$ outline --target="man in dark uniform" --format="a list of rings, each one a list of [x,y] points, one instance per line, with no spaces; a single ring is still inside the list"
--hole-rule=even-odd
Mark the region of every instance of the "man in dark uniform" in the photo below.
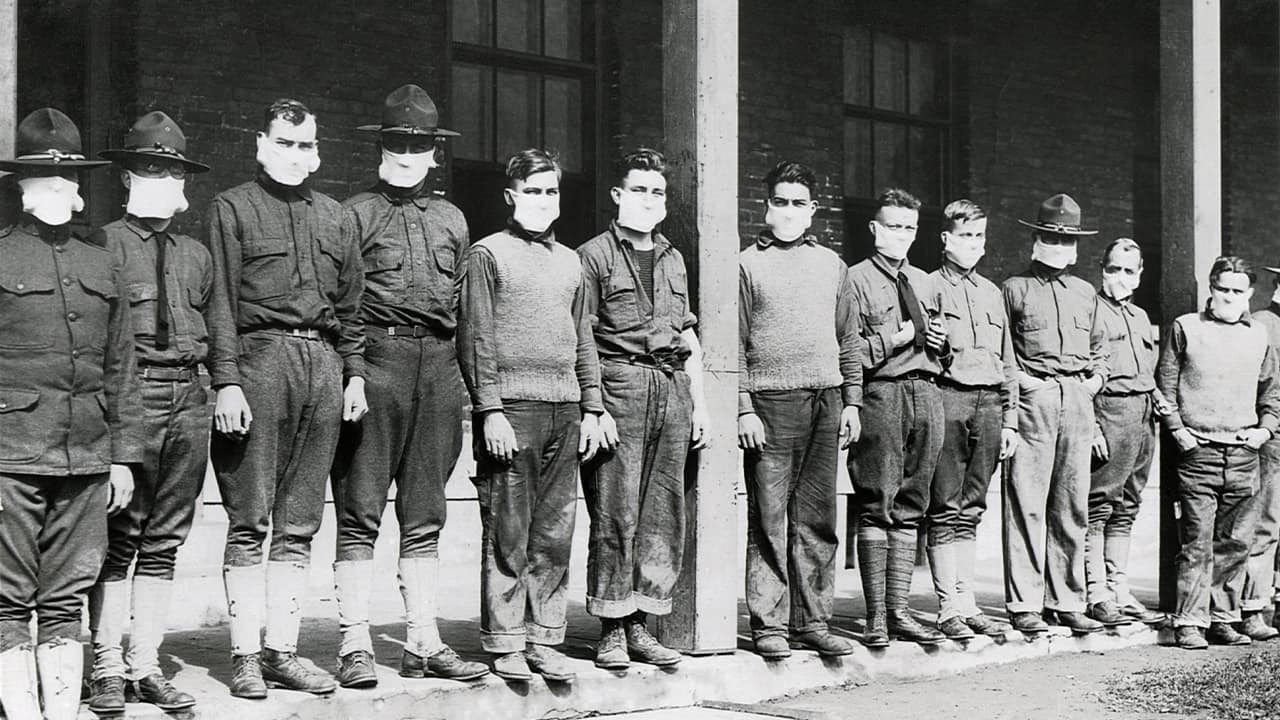
[[[107,556],[89,603],[94,652],[90,709],[105,714],[124,712],[126,668],[139,699],[170,711],[194,706],[195,698],[172,687],[158,665],[158,648],[163,639],[177,552],[190,530],[207,465],[209,426],[206,392],[198,377],[198,365],[207,359],[208,335],[205,321],[213,272],[207,249],[196,240],[169,230],[174,216],[188,208],[184,192],[186,174],[208,171],[208,166],[185,158],[186,140],[181,128],[164,112],[154,111],[138,119],[126,135],[123,149],[103,151],[99,156],[116,162],[128,194],[125,217],[103,227],[94,237],[96,244],[111,247],[124,275],[143,408],[144,456],[135,476],[136,488],[130,507],[110,520]],[[130,647],[127,660],[122,651],[122,637],[131,616]],[[128,609],[128,571],[137,556],[132,585],[132,612]]]
[[[399,581],[407,618],[407,638],[400,671],[406,677],[436,676],[468,681],[489,673],[485,664],[462,661],[440,638],[436,622],[439,535],[446,517],[445,487],[461,450],[465,397],[453,339],[457,309],[456,269],[470,240],[462,211],[429,189],[428,173],[437,166],[437,140],[457,133],[439,128],[436,105],[421,87],[407,84],[387,96],[381,125],[362,126],[359,130],[379,132],[380,183],[344,202],[346,219],[360,242],[366,275],[361,311],[365,332],[366,393],[374,409],[360,423],[344,423],[331,478],[338,522],[335,576],[341,634],[338,681],[343,687],[369,687],[377,684],[367,619],[374,580],[374,547],[392,479],[396,480],[396,512],[400,528]]]
[[[598,365],[578,255],[556,241],[552,225],[560,215],[560,165],[546,150],[530,149],[515,154],[507,162],[505,200],[513,209],[506,229],[480,240],[468,250],[461,290],[458,332],[459,361],[472,402],[476,432],[476,483],[482,523],[482,557],[481,640],[483,649],[492,654],[494,673],[510,682],[526,682],[535,670],[547,681],[569,682],[575,675],[566,657],[552,647],[564,641],[569,560],[576,508],[578,459],[589,460],[598,448],[599,415],[603,412]]]
[[[1090,447],[1094,429],[1092,400],[1105,383],[1107,373],[1106,352],[1101,330],[1095,323],[1094,287],[1067,270],[1077,259],[1077,239],[1097,233],[1081,228],[1081,208],[1069,195],[1057,194],[1042,202],[1035,222],[1018,221],[1034,230],[1031,268],[1004,281],[1002,291],[1019,369],[1019,432],[1022,443],[1004,470],[1003,503],[1006,603],[1014,629],[1036,635],[1047,631],[1046,618],[1078,633],[1098,632],[1104,626],[1086,616],[1084,554],[1090,472]]]
[[[582,482],[591,518],[588,567],[587,611],[601,619],[602,632],[595,663],[604,668],[625,669],[631,657],[662,667],[678,664],[681,654],[663,646],[646,630],[646,614],[665,615],[671,611],[671,593],[681,568],[684,543],[684,467],[691,441],[700,448],[706,431],[706,413],[702,390],[701,349],[693,329],[696,319],[689,308],[685,266],[681,254],[654,228],[666,216],[665,158],[655,150],[639,149],[624,156],[618,169],[618,183],[611,191],[618,215],[609,229],[578,248],[583,267],[587,306],[600,359],[605,414],[601,417],[605,449],[582,468]]]
[[[130,465],[142,460],[134,350],[121,271],[110,248],[84,241],[69,232],[68,221],[85,205],[79,195],[77,170],[108,164],[84,159],[77,128],[64,114],[50,107],[30,113],[18,126],[14,159],[0,161],[0,169],[14,174],[23,212],[16,225],[0,231],[0,444],[0,701],[8,718],[74,719],[78,713],[83,659],[79,637],[83,602],[101,567],[107,542],[107,518],[128,505],[134,487]],[[33,614],[38,617],[35,639],[28,628]]]
[[[850,268],[850,279],[863,321],[863,434],[850,451],[848,461],[858,515],[857,546],[868,616],[863,642],[872,648],[886,645],[894,637],[923,644],[937,644],[946,637],[938,630],[923,626],[911,616],[908,604],[915,554],[917,529],[927,510],[935,467],[943,440],[943,406],[936,380],[950,351],[945,326],[939,318],[938,297],[932,290],[934,280],[910,263],[907,254],[916,236],[920,201],[902,189],[892,188],[881,194],[871,228],[876,254]]]
[[[358,420],[366,409],[363,391],[363,333],[357,313],[363,282],[359,244],[343,226],[342,208],[336,201],[310,188],[306,178],[319,167],[315,116],[296,100],[277,100],[267,110],[257,140],[259,177],[215,196],[209,212],[207,242],[213,260],[210,367],[217,396],[211,454],[229,524],[224,559],[234,670],[230,691],[237,697],[265,698],[265,682],[319,694],[335,690],[333,678],[298,661],[297,639],[308,582],[311,540],[320,524],[326,483],[342,420]],[[266,574],[262,574],[262,546],[270,525],[271,537]],[[265,594],[265,640],[259,637],[263,624],[260,607]]]

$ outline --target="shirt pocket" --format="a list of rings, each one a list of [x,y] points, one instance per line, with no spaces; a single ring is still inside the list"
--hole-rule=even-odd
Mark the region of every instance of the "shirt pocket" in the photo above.
[[[0,348],[26,350],[52,347],[52,334],[61,311],[60,303],[55,302],[54,293],[56,283],[52,277],[37,274],[20,272],[15,268],[0,268]]]
[[[1092,326],[1092,319],[1087,311],[1077,311],[1066,319],[1062,326],[1062,354],[1066,355],[1086,358],[1090,357],[1090,338]]]
[[[132,330],[135,335],[154,336],[156,328],[156,302],[158,294],[158,289],[156,283],[145,283],[137,282],[128,284],[127,289]]]
[[[240,298],[249,301],[262,301],[282,297],[288,293],[292,285],[292,276],[288,241],[282,237],[265,237],[244,242],[241,247]]]
[[[437,244],[431,248],[435,271],[434,276],[431,280],[431,291],[437,302],[447,305],[451,304],[454,290],[454,282],[457,254],[455,247],[451,244]]]
[[[670,321],[672,329],[677,333],[682,332],[688,313],[688,289],[684,278],[676,273],[670,271],[667,275],[667,283],[669,290],[669,294],[666,300],[665,312]]]
[[[872,306],[866,314],[866,325],[871,334],[877,334],[885,331],[896,332],[900,326],[898,310],[895,305],[886,303]]]
[[[47,439],[52,436],[54,427],[47,418],[41,418],[43,408],[39,407],[40,393],[34,390],[0,387],[0,462],[20,463],[33,461],[41,456],[46,448]]]
[[[998,355],[1003,351],[1003,343],[1004,321],[1003,316],[997,315],[987,312],[975,318],[977,346],[994,352]]]
[[[187,302],[186,312],[189,318],[192,335],[197,339],[207,339],[207,327],[204,320],[204,313],[207,303],[201,290],[194,286],[188,286],[185,294]]]
[[[111,265],[104,262],[90,265],[80,268],[79,281],[84,293],[82,298],[74,299],[68,296],[68,305],[79,306],[74,312],[77,316],[72,323],[72,339],[73,347],[105,349],[107,341],[110,318],[110,307],[119,297],[115,274]]]
[[[642,324],[639,307],[638,289],[634,279],[620,260],[611,273],[598,311],[601,328],[617,331],[633,330]]]
[[[370,249],[363,259],[365,278],[365,291],[371,299],[384,303],[399,303],[406,287],[402,271],[405,253],[402,247],[379,245]]]

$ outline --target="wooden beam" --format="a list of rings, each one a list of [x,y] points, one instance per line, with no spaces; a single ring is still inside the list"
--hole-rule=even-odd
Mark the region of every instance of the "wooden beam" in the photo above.
[[[0,157],[8,158],[12,156],[17,120],[17,47],[18,39],[17,16],[17,0],[0,0]]]
[[[1181,314],[1197,311],[1207,299],[1209,270],[1214,259],[1222,254],[1221,27],[1219,0],[1160,0],[1160,59],[1161,255],[1160,300],[1166,325]],[[1176,514],[1177,460],[1176,444],[1165,433],[1160,458],[1161,473],[1160,590],[1162,609],[1172,612],[1176,596],[1174,561],[1179,545]]]
[[[737,597],[743,580],[738,574],[737,492],[740,456],[736,443],[738,371],[737,335],[738,214],[738,0],[663,0],[664,51],[663,66],[665,152],[669,161],[669,218],[663,228],[691,264],[690,283],[699,319],[699,332],[704,351],[705,385],[712,430],[710,447],[691,458],[687,481],[686,541],[683,570],[676,589],[672,614],[660,620],[657,631],[665,644],[696,655],[735,651],[737,644]]]

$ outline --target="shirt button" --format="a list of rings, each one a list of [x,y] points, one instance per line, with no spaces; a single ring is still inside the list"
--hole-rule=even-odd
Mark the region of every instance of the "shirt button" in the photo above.
[[[0,409],[6,409],[8,406],[6,402],[2,401],[0,401]]]
[[[409,228],[416,229],[417,225],[412,223],[408,226],[411,227]]]
[[[78,315],[75,311],[67,313],[67,317],[69,321],[74,321],[78,319]]]
[[[60,253],[65,251],[65,246],[63,245],[56,245],[55,247],[55,251]]]
[[[22,283],[18,283],[16,287],[19,290],[23,290],[26,286]]]
[[[63,285],[65,286],[69,286],[73,283],[72,282],[71,278],[65,276],[62,280]]]
[[[73,358],[79,358],[81,353],[77,350],[73,350],[71,354]]]

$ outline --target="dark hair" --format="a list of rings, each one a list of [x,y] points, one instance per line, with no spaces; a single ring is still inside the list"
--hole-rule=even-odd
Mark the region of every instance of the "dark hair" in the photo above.
[[[1215,284],[1220,276],[1226,273],[1237,273],[1246,274],[1252,286],[1256,281],[1256,273],[1251,264],[1237,256],[1222,256],[1215,260],[1210,271],[1209,277],[1210,285]]]
[[[549,151],[537,148],[530,148],[513,154],[506,163],[507,187],[514,187],[515,182],[524,180],[534,174],[549,171],[554,171],[559,179],[562,174],[561,167],[555,154]]]
[[[280,98],[271,103],[264,112],[262,129],[264,133],[269,132],[271,123],[277,119],[285,120],[295,126],[303,124],[308,116],[315,116],[304,104],[297,100],[286,98]]]
[[[654,171],[665,175],[666,167],[665,158],[661,152],[653,149],[641,147],[626,153],[619,158],[616,167],[616,180],[619,187],[632,170],[649,171]]]
[[[1100,266],[1105,270],[1113,253],[1119,250],[1127,251],[1131,250],[1139,252],[1139,268],[1143,268],[1143,263],[1141,247],[1133,239],[1125,237],[1121,237],[1114,240],[1105,247],[1100,259]]]
[[[777,185],[783,183],[791,183],[803,185],[809,190],[811,196],[816,194],[817,180],[813,171],[808,167],[800,163],[791,161],[781,161],[765,176],[764,181],[767,194],[771,196]]]
[[[910,193],[903,189],[891,187],[886,189],[877,197],[876,214],[881,209],[887,207],[896,207],[909,209],[918,211],[921,206],[921,201]]]
[[[985,210],[977,204],[967,199],[958,199],[948,204],[944,209],[943,213],[944,219],[943,230],[950,232],[960,225],[987,217]]]

